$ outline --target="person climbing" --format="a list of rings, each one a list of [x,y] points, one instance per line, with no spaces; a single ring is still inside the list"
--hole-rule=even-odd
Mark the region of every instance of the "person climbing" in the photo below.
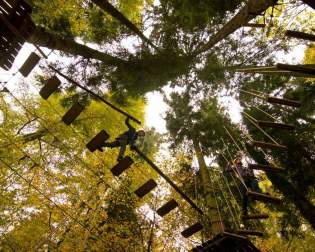
[[[129,117],[127,117],[125,121],[125,123],[128,128],[128,130],[116,137],[115,141],[111,142],[105,142],[103,146],[103,147],[107,147],[111,148],[120,147],[119,153],[116,161],[120,161],[123,157],[126,150],[127,145],[129,145],[132,149],[134,145],[135,147],[135,143],[138,138],[142,138],[146,135],[144,130],[140,130],[136,131],[136,130],[129,122]]]

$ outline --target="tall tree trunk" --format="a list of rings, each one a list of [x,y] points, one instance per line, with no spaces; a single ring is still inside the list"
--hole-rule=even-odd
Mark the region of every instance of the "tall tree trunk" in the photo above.
[[[311,8],[315,9],[315,1],[313,0],[302,0],[304,4],[305,3],[307,6],[308,4]]]
[[[80,44],[76,42],[72,39],[64,38],[55,34],[48,32],[44,29],[40,27],[36,27],[34,33],[26,40],[30,43],[33,43],[39,46],[45,47],[50,49],[57,50],[77,56],[81,56],[88,59],[94,59],[102,61],[105,64],[114,66],[118,66],[122,64],[126,63],[126,61],[110,55],[91,48],[87,46]]]
[[[223,232],[224,230],[224,225],[220,218],[219,211],[216,204],[216,199],[215,201],[213,190],[205,161],[201,150],[199,141],[195,139],[193,141],[195,153],[197,157],[201,179],[201,184],[202,182],[201,188],[202,188],[205,201],[205,205],[206,209],[205,213],[206,217],[209,217],[210,226],[206,228],[206,232],[210,231],[212,236]],[[206,225],[209,224],[206,221]],[[207,237],[211,239],[211,236]],[[211,229],[207,230],[207,228]]]
[[[106,0],[93,0],[91,1],[104,11],[106,12],[116,19],[122,24],[124,25],[136,34],[144,41],[150,45],[155,49],[158,50],[158,49],[142,32],[129,20],[120,12],[112,5]]]
[[[219,42],[246,24],[271,6],[277,2],[277,0],[249,0],[247,4],[227,23],[215,34],[211,37],[207,43],[198,50],[194,52],[195,56],[210,49],[214,46]]]

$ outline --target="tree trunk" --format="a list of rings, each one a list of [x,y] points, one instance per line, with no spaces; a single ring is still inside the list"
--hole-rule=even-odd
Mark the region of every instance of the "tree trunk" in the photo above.
[[[304,4],[308,5],[309,6],[314,9],[315,9],[315,1],[313,0],[302,0]]]
[[[215,34],[210,38],[208,42],[200,49],[194,52],[194,55],[197,55],[206,51],[210,49],[214,46],[219,42],[246,24],[271,6],[277,2],[277,0],[249,0],[247,4],[227,23]]]
[[[122,24],[138,35],[141,39],[150,45],[155,49],[158,50],[158,49],[142,32],[129,20],[120,12],[112,5],[106,0],[93,0],[91,1],[104,11],[111,15],[112,17],[116,19]]]
[[[96,50],[84,45],[80,44],[76,42],[72,39],[64,38],[55,34],[46,31],[42,28],[36,27],[34,33],[29,37],[27,41],[34,44],[51,49],[57,50],[77,56],[81,56],[88,59],[94,59],[102,61],[104,64],[116,66],[126,63],[127,62],[123,60],[102,52]]]
[[[205,219],[206,229],[206,234],[207,236],[209,231],[213,237],[217,234],[224,232],[224,225],[220,218],[218,209],[217,207],[215,198],[213,196],[213,190],[212,188],[210,179],[204,157],[201,150],[199,141],[195,139],[194,139],[193,143],[194,145],[195,153],[197,157],[199,168],[199,172],[201,177],[201,181],[202,185],[201,186],[203,193],[205,201],[205,208],[206,206],[205,216],[211,220]],[[206,224],[210,223],[210,227]],[[210,236],[207,238],[211,238]],[[208,227],[209,230],[207,230]]]

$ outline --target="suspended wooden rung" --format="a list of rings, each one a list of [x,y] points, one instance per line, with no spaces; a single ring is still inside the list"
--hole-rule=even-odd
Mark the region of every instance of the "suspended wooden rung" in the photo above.
[[[85,108],[78,103],[75,103],[66,113],[62,118],[62,120],[66,125],[70,125],[81,113],[84,109]]]
[[[39,93],[42,98],[46,100],[47,99],[48,99],[51,94],[56,91],[57,91],[58,87],[60,86],[61,82],[58,78],[57,76],[54,76],[50,78],[46,81],[46,83],[44,87],[43,86]]]
[[[287,150],[288,148],[286,146],[277,144],[270,143],[266,142],[256,141],[252,141],[252,144],[258,147],[261,147],[271,149],[276,149]]]
[[[255,214],[251,215],[246,215],[242,216],[242,219],[245,220],[260,219],[265,219],[269,218],[269,215],[265,214]]]
[[[187,238],[193,235],[203,229],[203,226],[198,222],[194,224],[183,231],[181,233],[184,238]]]
[[[25,77],[27,77],[34,68],[38,63],[41,58],[36,53],[32,52],[25,62],[18,71]]]
[[[263,202],[277,203],[281,203],[281,199],[265,194],[249,191],[247,191],[247,193],[248,197],[249,197],[255,200]]]
[[[288,71],[296,72],[306,74],[315,75],[315,66],[313,65],[308,64],[304,65],[291,65],[278,63],[277,66],[276,64],[277,69]]]
[[[264,28],[265,26],[265,24],[252,23],[248,23],[242,26],[246,27],[259,28]]]
[[[285,168],[274,166],[258,164],[248,164],[248,166],[250,169],[261,170],[269,172],[284,172],[285,170]]]
[[[104,143],[109,137],[109,136],[105,130],[101,130],[95,137],[90,140],[90,142],[85,146],[92,152],[93,152],[98,149],[98,150],[102,151],[102,146],[103,148]]]
[[[267,98],[267,102],[274,104],[278,104],[283,105],[294,107],[300,107],[301,105],[301,103],[297,101],[286,99],[279,98],[270,96],[268,97]]]
[[[112,174],[115,176],[119,176],[121,174],[132,165],[134,161],[133,160],[131,157],[127,156],[125,157],[116,164],[111,170]]]
[[[149,180],[135,191],[135,194],[140,198],[144,197],[147,194],[157,186],[157,183],[152,179]]]
[[[235,232],[242,235],[249,235],[256,236],[260,236],[260,237],[264,235],[264,233],[259,231],[245,230],[236,230]]]
[[[285,33],[286,36],[294,38],[307,40],[311,41],[315,41],[315,35],[307,33],[296,31],[291,30],[287,30]]]
[[[178,206],[178,203],[173,199],[172,199],[169,201],[158,209],[157,208],[157,213],[162,217],[166,215]]]
[[[270,128],[274,128],[288,130],[293,130],[294,128],[294,126],[292,125],[284,124],[280,123],[276,123],[268,121],[257,121],[257,124],[261,127],[268,128],[266,127]]]

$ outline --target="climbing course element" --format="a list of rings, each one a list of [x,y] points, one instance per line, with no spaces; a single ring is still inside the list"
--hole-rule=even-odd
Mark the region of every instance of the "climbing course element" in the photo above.
[[[224,232],[217,235],[213,238],[212,239],[205,242],[201,245],[196,247],[197,248],[192,249],[193,252],[207,252],[228,251],[232,251],[253,252],[259,252],[259,251],[254,245],[247,237],[227,232]]]
[[[304,40],[315,41],[315,35],[307,33],[296,31],[291,30],[287,30],[285,33],[286,36],[293,38],[302,39]]]
[[[81,113],[84,109],[84,107],[78,103],[75,103],[66,113],[62,118],[62,120],[66,125],[70,125]]]
[[[119,176],[121,174],[132,165],[134,161],[133,161],[131,157],[127,156],[125,157],[121,160],[111,169],[112,174],[115,176]]]
[[[268,195],[260,193],[249,191],[247,191],[247,193],[248,197],[249,197],[255,200],[263,202],[267,202],[274,203],[278,204],[281,203],[281,199]]]
[[[252,141],[252,144],[255,146],[264,148],[273,149],[277,149],[286,151],[288,148],[286,146],[277,144],[270,143],[266,142],[258,141]]]
[[[258,164],[248,164],[248,166],[250,169],[261,170],[268,172],[284,172],[285,170],[285,168],[274,166]]]
[[[20,73],[25,77],[27,77],[30,73],[35,67],[37,65],[41,58],[36,53],[32,52],[24,63],[19,70]]]
[[[158,209],[157,208],[157,213],[162,217],[166,215],[178,206],[178,203],[173,199],[172,199],[169,201]]]
[[[147,194],[157,186],[157,184],[153,179],[149,179],[149,180],[136,190],[135,193],[139,198],[141,198],[145,196]]]
[[[178,187],[174,182],[157,167],[150,159],[135,146],[131,149],[134,151],[143,159],[149,164],[151,168],[155,170],[169,185],[173,187],[176,192],[180,194],[182,198],[194,208],[198,213],[203,214],[203,211]]]
[[[295,128],[293,127],[295,126],[281,123],[276,123],[268,121],[263,121],[257,120],[258,127],[259,126],[265,128],[274,128],[286,130],[292,130]]]
[[[264,235],[263,232],[258,231],[246,230],[236,230],[235,232],[238,234],[243,235],[247,235],[258,236],[262,236]]]
[[[274,66],[247,66],[241,67],[234,69],[235,70],[233,71],[253,74],[254,73],[260,74],[275,75],[295,76],[296,77],[315,77],[315,66],[311,64],[301,65],[293,65],[283,64],[279,63]]]
[[[90,142],[85,146],[92,152],[94,152],[96,150],[102,151],[102,148],[104,143],[109,137],[109,136],[105,130],[101,130],[94,138],[90,140]]]
[[[265,214],[254,214],[252,215],[248,215],[242,216],[242,219],[245,220],[260,219],[265,219],[269,218],[269,215]]]
[[[24,1],[20,0],[0,0],[0,18],[1,22],[0,33],[0,66],[6,70],[10,69],[17,55],[25,41],[32,33],[35,27],[34,23],[31,20],[30,15],[32,10],[30,6]]]
[[[203,228],[203,226],[198,222],[194,224],[183,231],[181,233],[184,238],[187,238],[202,230]]]
[[[58,91],[57,90],[61,83],[57,76],[54,76],[45,81],[47,82],[46,83],[42,88],[39,93],[42,98],[46,100],[50,97],[50,95],[56,91]]]
[[[270,96],[271,97],[267,97],[267,102],[275,104],[284,105],[294,107],[301,107],[301,103],[297,101],[286,99],[274,97]]]

